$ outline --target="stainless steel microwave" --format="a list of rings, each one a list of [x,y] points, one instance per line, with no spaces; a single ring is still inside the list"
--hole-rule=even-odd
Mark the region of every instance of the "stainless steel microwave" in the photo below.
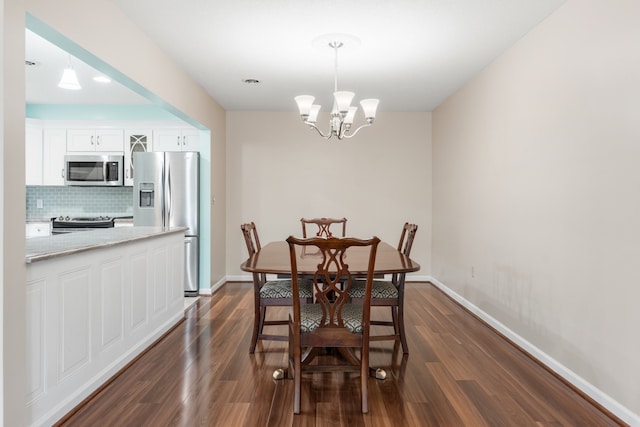
[[[65,185],[78,186],[123,186],[124,182],[123,176],[124,164],[124,156],[111,154],[90,154],[86,155],[65,155],[65,177],[64,181]]]

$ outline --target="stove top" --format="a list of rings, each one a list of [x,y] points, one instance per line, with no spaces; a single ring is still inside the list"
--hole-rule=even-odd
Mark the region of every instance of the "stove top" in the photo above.
[[[62,216],[52,218],[52,221],[57,222],[93,222],[108,221],[112,221],[114,218],[106,216],[86,217],[78,217]]]
[[[52,228],[52,233],[57,234],[75,231],[84,231],[97,228],[110,228],[114,227],[114,218],[106,216],[88,217],[80,217],[61,216],[57,217],[51,218]]]

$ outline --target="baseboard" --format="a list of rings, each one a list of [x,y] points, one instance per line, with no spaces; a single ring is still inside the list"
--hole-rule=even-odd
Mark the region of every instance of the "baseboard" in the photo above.
[[[520,336],[500,322],[452,290],[436,279],[428,276],[424,280],[432,283],[439,289],[468,310],[521,348],[533,358],[562,378],[568,383],[592,399],[615,416],[631,426],[640,427],[640,417],[596,387]]]
[[[211,285],[211,288],[200,288],[198,291],[198,295],[205,296],[210,296],[214,293],[227,282],[231,280],[227,277],[223,277],[223,278],[219,280],[215,283]],[[252,280],[249,275],[248,281]]]

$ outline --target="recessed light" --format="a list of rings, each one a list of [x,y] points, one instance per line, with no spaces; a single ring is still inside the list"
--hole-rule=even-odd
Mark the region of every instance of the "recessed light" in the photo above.
[[[247,84],[259,84],[260,82],[260,80],[256,79],[248,78],[250,79],[243,79],[242,81]]]
[[[105,76],[101,76],[103,75],[99,76],[95,76],[93,79],[94,81],[102,83],[110,83],[111,81],[111,79]]]
[[[27,60],[25,60],[25,65],[29,67],[38,66],[41,64],[38,62]]]

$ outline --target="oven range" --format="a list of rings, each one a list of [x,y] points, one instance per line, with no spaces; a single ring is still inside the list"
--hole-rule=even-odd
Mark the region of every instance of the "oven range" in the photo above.
[[[98,228],[110,228],[114,227],[114,218],[112,217],[101,216],[93,217],[78,217],[60,216],[58,217],[51,218],[51,226],[52,234],[61,234],[82,231],[86,231]]]

